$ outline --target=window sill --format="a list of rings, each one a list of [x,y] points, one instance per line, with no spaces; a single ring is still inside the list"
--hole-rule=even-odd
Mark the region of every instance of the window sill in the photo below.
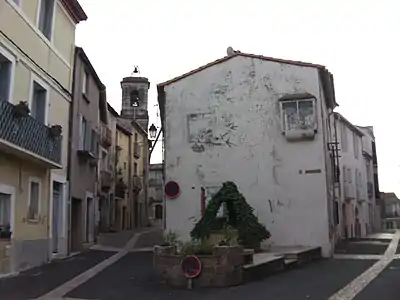
[[[283,133],[288,141],[295,141],[308,140],[312,140],[314,139],[317,132],[317,130],[311,129],[291,129],[283,132]]]
[[[27,219],[27,223],[32,225],[36,225],[39,224],[39,219]]]

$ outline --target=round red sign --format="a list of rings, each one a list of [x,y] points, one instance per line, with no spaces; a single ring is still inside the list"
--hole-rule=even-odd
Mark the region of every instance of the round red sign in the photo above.
[[[181,265],[183,273],[187,278],[194,278],[200,275],[202,269],[202,265],[200,260],[195,256],[193,255],[189,255],[191,256],[187,256],[182,260]]]
[[[175,198],[179,195],[180,191],[180,188],[177,182],[173,181],[170,181],[166,183],[164,188],[164,192],[167,197],[171,199]]]

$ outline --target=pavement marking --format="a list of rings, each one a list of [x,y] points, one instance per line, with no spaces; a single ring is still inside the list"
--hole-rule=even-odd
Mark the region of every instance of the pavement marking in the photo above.
[[[383,255],[365,255],[357,254],[334,254],[333,258],[336,259],[345,259],[364,260],[379,260],[383,258],[385,256]]]
[[[120,259],[129,253],[130,251],[135,245],[140,236],[145,233],[151,232],[156,229],[152,229],[136,233],[120,251],[114,255],[82,273],[44,295],[36,299],[39,300],[43,300],[66,299],[62,297],[87,281],[95,276],[106,268],[115,263]]]
[[[330,297],[328,300],[351,300],[359,293],[374,279],[383,271],[396,256],[396,252],[400,237],[400,230],[397,230],[393,238],[381,259],[371,267],[363,273],[356,278],[346,286]]]

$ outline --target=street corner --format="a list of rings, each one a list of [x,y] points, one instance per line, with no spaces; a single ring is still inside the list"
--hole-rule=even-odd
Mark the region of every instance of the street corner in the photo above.
[[[331,259],[317,261],[291,270],[273,275],[262,280],[235,287],[223,289],[194,289],[193,291],[170,288],[154,276],[152,265],[152,253],[130,253],[88,281],[66,295],[70,298],[111,300],[131,299],[133,294],[141,300],[157,300],[181,298],[185,299],[189,298],[193,299],[212,300],[227,298],[240,300],[251,297],[252,300],[282,300],[305,299],[327,299],[333,294],[342,288],[374,264],[375,260],[339,260]]]
[[[0,279],[0,299],[15,300],[24,300],[37,298],[43,295],[75,277],[113,255],[113,252],[105,251],[88,250],[81,253],[65,258],[66,259],[55,260],[47,264],[24,271],[17,276]]]

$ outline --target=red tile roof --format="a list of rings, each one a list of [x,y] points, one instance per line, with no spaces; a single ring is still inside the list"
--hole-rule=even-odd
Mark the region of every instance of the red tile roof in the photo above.
[[[80,5],[78,1],[79,0],[61,0],[61,2],[71,17],[76,23],[76,24],[80,22],[81,21],[85,21],[87,20],[87,16],[83,9]]]
[[[200,67],[184,74],[162,83],[158,84],[158,86],[165,86],[177,81],[208,68],[228,60],[234,57],[240,56],[245,57],[258,59],[275,62],[280,63],[295,65],[305,67],[310,67],[322,69],[325,69],[325,66],[317,64],[309,63],[305,62],[282,59],[253,54],[237,52],[237,53],[223,57]]]

